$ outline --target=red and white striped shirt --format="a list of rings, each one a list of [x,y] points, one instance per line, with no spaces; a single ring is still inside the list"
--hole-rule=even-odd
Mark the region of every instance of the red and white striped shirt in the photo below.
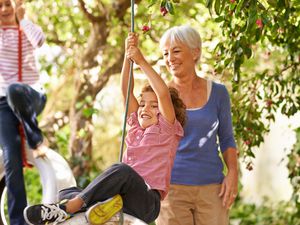
[[[18,27],[6,27],[2,26],[4,27],[0,27],[0,96],[5,96],[7,87],[13,83],[18,82],[18,68],[19,36]],[[45,37],[41,28],[30,21],[24,19],[20,22],[20,26],[22,31],[22,83],[24,83],[32,86],[37,84],[39,81],[39,74],[37,68],[34,50],[42,45],[45,41]]]

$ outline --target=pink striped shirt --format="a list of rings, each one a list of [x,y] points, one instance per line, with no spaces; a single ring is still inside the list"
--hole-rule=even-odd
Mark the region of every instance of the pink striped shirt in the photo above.
[[[181,125],[176,119],[173,125],[166,121],[161,114],[158,114],[158,125],[153,125],[145,129],[141,128],[138,122],[137,113],[132,113],[127,121],[130,127],[126,139],[127,150],[124,154],[122,161],[132,167],[139,175],[143,177],[145,181],[151,188],[159,191],[163,200],[167,194],[170,183],[170,178],[176,151],[179,141],[183,135],[183,129]]]
[[[8,86],[13,83],[18,82],[18,45],[19,33],[17,27],[0,27],[0,96],[5,96],[5,93]],[[20,26],[22,30],[22,82],[29,85],[33,85],[38,84],[39,78],[34,51],[36,48],[41,46],[44,42],[45,38],[42,29],[28,20],[23,19],[20,23]]]

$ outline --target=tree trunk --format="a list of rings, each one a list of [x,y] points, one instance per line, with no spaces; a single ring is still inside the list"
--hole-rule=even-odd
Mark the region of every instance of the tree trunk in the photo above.
[[[84,114],[84,111],[92,109],[97,95],[106,84],[111,76],[121,71],[124,52],[123,47],[116,52],[120,57],[109,59],[102,63],[106,69],[100,73],[96,82],[91,83],[90,78],[89,69],[93,68],[97,66],[102,66],[96,61],[97,56],[102,55],[106,52],[107,42],[111,28],[107,26],[110,16],[115,15],[121,22],[130,5],[130,1],[122,0],[114,1],[111,8],[107,10],[103,7],[99,12],[99,16],[94,16],[86,8],[86,6],[83,0],[79,0],[82,11],[91,24],[91,31],[87,47],[82,55],[82,58],[79,60],[80,64],[79,70],[75,78],[75,95],[72,101],[70,112],[70,126],[71,132],[69,144],[69,150],[73,158],[73,170],[75,177],[79,176],[90,169],[89,163],[92,155],[92,146],[93,130],[92,115],[88,115]],[[90,97],[88,102],[85,97]],[[141,1],[139,0],[135,2],[137,3]]]

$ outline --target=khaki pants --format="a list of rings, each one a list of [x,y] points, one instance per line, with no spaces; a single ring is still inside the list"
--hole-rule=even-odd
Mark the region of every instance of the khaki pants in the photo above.
[[[229,223],[228,210],[222,206],[222,199],[218,196],[220,191],[221,185],[219,184],[214,184],[210,185],[198,186],[176,185],[171,185],[170,188],[169,193],[164,201],[162,202],[160,214],[156,221],[156,225],[228,225]]]

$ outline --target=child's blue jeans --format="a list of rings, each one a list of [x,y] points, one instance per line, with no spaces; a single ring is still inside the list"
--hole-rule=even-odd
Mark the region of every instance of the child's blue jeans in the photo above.
[[[100,201],[103,201],[120,193],[123,201],[123,212],[133,216],[147,223],[153,222],[158,216],[160,209],[160,195],[157,190],[149,189],[142,177],[129,166],[123,163],[114,164],[93,180],[86,188],[82,190],[76,187],[61,190],[59,194],[59,200],[75,198],[77,196],[83,199],[87,208]]]
[[[8,86],[6,97],[0,97],[0,145],[3,151],[5,175],[5,180],[8,192],[8,211],[10,220],[10,224],[17,225],[22,225],[26,224],[23,217],[23,211],[27,204],[23,176],[23,169],[21,151],[21,141],[19,133],[19,126],[21,121],[23,126],[28,144],[34,150],[43,140],[41,131],[38,127],[36,117],[44,108],[46,101],[46,96],[36,91],[26,84],[16,83]]]

